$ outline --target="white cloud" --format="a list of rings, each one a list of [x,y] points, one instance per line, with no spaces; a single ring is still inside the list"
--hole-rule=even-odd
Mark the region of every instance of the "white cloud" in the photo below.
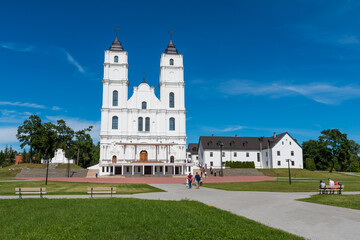
[[[297,84],[289,85],[291,84],[275,83],[261,83],[244,80],[232,80],[223,83],[219,88],[221,92],[231,95],[246,95],[265,96],[269,96],[275,98],[289,96],[302,95],[315,101],[320,103],[332,105],[336,105],[346,100],[360,98],[360,86],[352,85],[338,86],[327,83],[319,83]]]
[[[231,132],[241,130],[245,128],[245,127],[237,125],[233,125],[235,126],[230,126],[223,128],[218,128],[208,127],[204,127],[204,130],[208,132]]]
[[[53,105],[52,110],[57,111],[62,109],[62,108],[55,106],[54,107]]]
[[[33,113],[27,112],[18,112],[13,110],[9,110],[3,109],[4,110],[0,110],[0,123],[20,123],[22,122],[32,114]]]
[[[43,105],[42,105],[31,103],[14,102],[4,101],[0,101],[0,105],[18,106],[25,107],[36,108],[41,109],[45,109],[47,108]]]
[[[76,67],[79,72],[84,73],[85,73],[85,72],[84,68],[80,65],[78,61],[76,61],[70,53],[64,49],[60,48],[57,49],[61,50],[66,56],[66,58],[69,63]]]
[[[11,42],[7,43],[0,43],[0,47],[2,47],[2,48],[18,52],[35,52],[35,50],[34,46],[30,45],[22,44],[20,43]]]
[[[11,145],[13,143],[17,143],[18,141],[16,137],[17,131],[17,127],[0,127],[0,144],[6,144]]]
[[[90,126],[93,126],[92,130],[90,133],[91,137],[94,139],[94,143],[97,143],[95,142],[99,141],[100,129],[101,125],[100,121],[91,121],[78,118],[73,118],[65,116],[46,116],[46,118],[54,123],[56,123],[57,120],[64,120],[68,126],[69,126],[75,131],[81,130]]]

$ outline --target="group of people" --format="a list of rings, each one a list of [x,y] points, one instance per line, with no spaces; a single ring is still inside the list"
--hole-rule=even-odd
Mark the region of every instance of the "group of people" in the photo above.
[[[343,185],[339,182],[334,181],[330,178],[328,178],[328,185],[331,186],[340,186]],[[320,182],[320,189],[326,189],[326,185],[321,179]]]
[[[190,172],[189,175],[187,177],[187,186],[190,190],[191,189],[193,180],[195,181],[196,187],[198,190],[199,188],[199,186],[202,185],[202,171],[201,173],[201,177],[197,171],[194,177]]]

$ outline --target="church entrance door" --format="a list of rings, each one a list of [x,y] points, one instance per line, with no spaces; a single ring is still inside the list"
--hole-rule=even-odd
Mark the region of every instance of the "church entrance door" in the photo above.
[[[152,167],[151,166],[145,166],[144,173],[145,174],[153,174],[151,173]]]
[[[120,167],[115,167],[115,175],[121,175],[122,173],[122,168]]]
[[[143,151],[140,152],[140,162],[147,162],[148,160],[148,153],[147,152],[143,150]]]
[[[179,167],[175,167],[175,174],[179,174]]]
[[[114,156],[112,158],[112,163],[116,163],[117,162],[117,158],[118,157]]]

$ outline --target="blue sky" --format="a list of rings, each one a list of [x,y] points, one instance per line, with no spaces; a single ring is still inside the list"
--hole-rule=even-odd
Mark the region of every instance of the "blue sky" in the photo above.
[[[104,50],[109,48],[115,35],[113,29],[116,24],[120,27],[119,38],[129,55],[129,96],[132,96],[132,86],[139,85],[142,80],[142,73],[146,72],[146,81],[153,86],[158,86],[160,54],[164,51],[169,41],[168,29],[174,29],[174,42],[180,53],[184,55],[188,142],[197,142],[200,135],[234,136],[271,136],[273,132],[288,132],[300,142],[317,138],[323,129],[338,128],[359,143],[360,133],[359,119],[360,89],[360,27],[360,3],[356,1],[224,1],[94,1],[8,1],[0,4],[0,149],[7,144],[19,148],[15,135],[17,127],[31,114],[39,114],[44,121],[63,119],[76,130],[94,124],[93,138],[98,141],[102,95],[102,82]]]

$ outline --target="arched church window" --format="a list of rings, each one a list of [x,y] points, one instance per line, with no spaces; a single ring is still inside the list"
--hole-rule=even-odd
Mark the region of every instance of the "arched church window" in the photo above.
[[[118,63],[118,56],[114,56],[114,62],[117,63]]]
[[[170,118],[169,121],[169,130],[171,131],[175,130],[175,119],[174,118]]]
[[[117,116],[113,116],[112,119],[112,129],[118,129],[118,117]]]
[[[116,91],[113,91],[113,106],[118,106],[118,91],[114,90]]]
[[[174,108],[174,94],[172,91],[169,95],[169,106],[170,108]]]
[[[147,109],[147,104],[144,100],[142,103],[142,109]]]
[[[138,119],[138,131],[143,131],[143,119],[144,118],[140,117]]]
[[[174,60],[172,59],[170,59],[170,65],[174,65]]]
[[[174,163],[174,156],[171,156],[170,159],[170,163]]]
[[[145,119],[145,131],[150,131],[150,119],[151,118],[147,117]]]

